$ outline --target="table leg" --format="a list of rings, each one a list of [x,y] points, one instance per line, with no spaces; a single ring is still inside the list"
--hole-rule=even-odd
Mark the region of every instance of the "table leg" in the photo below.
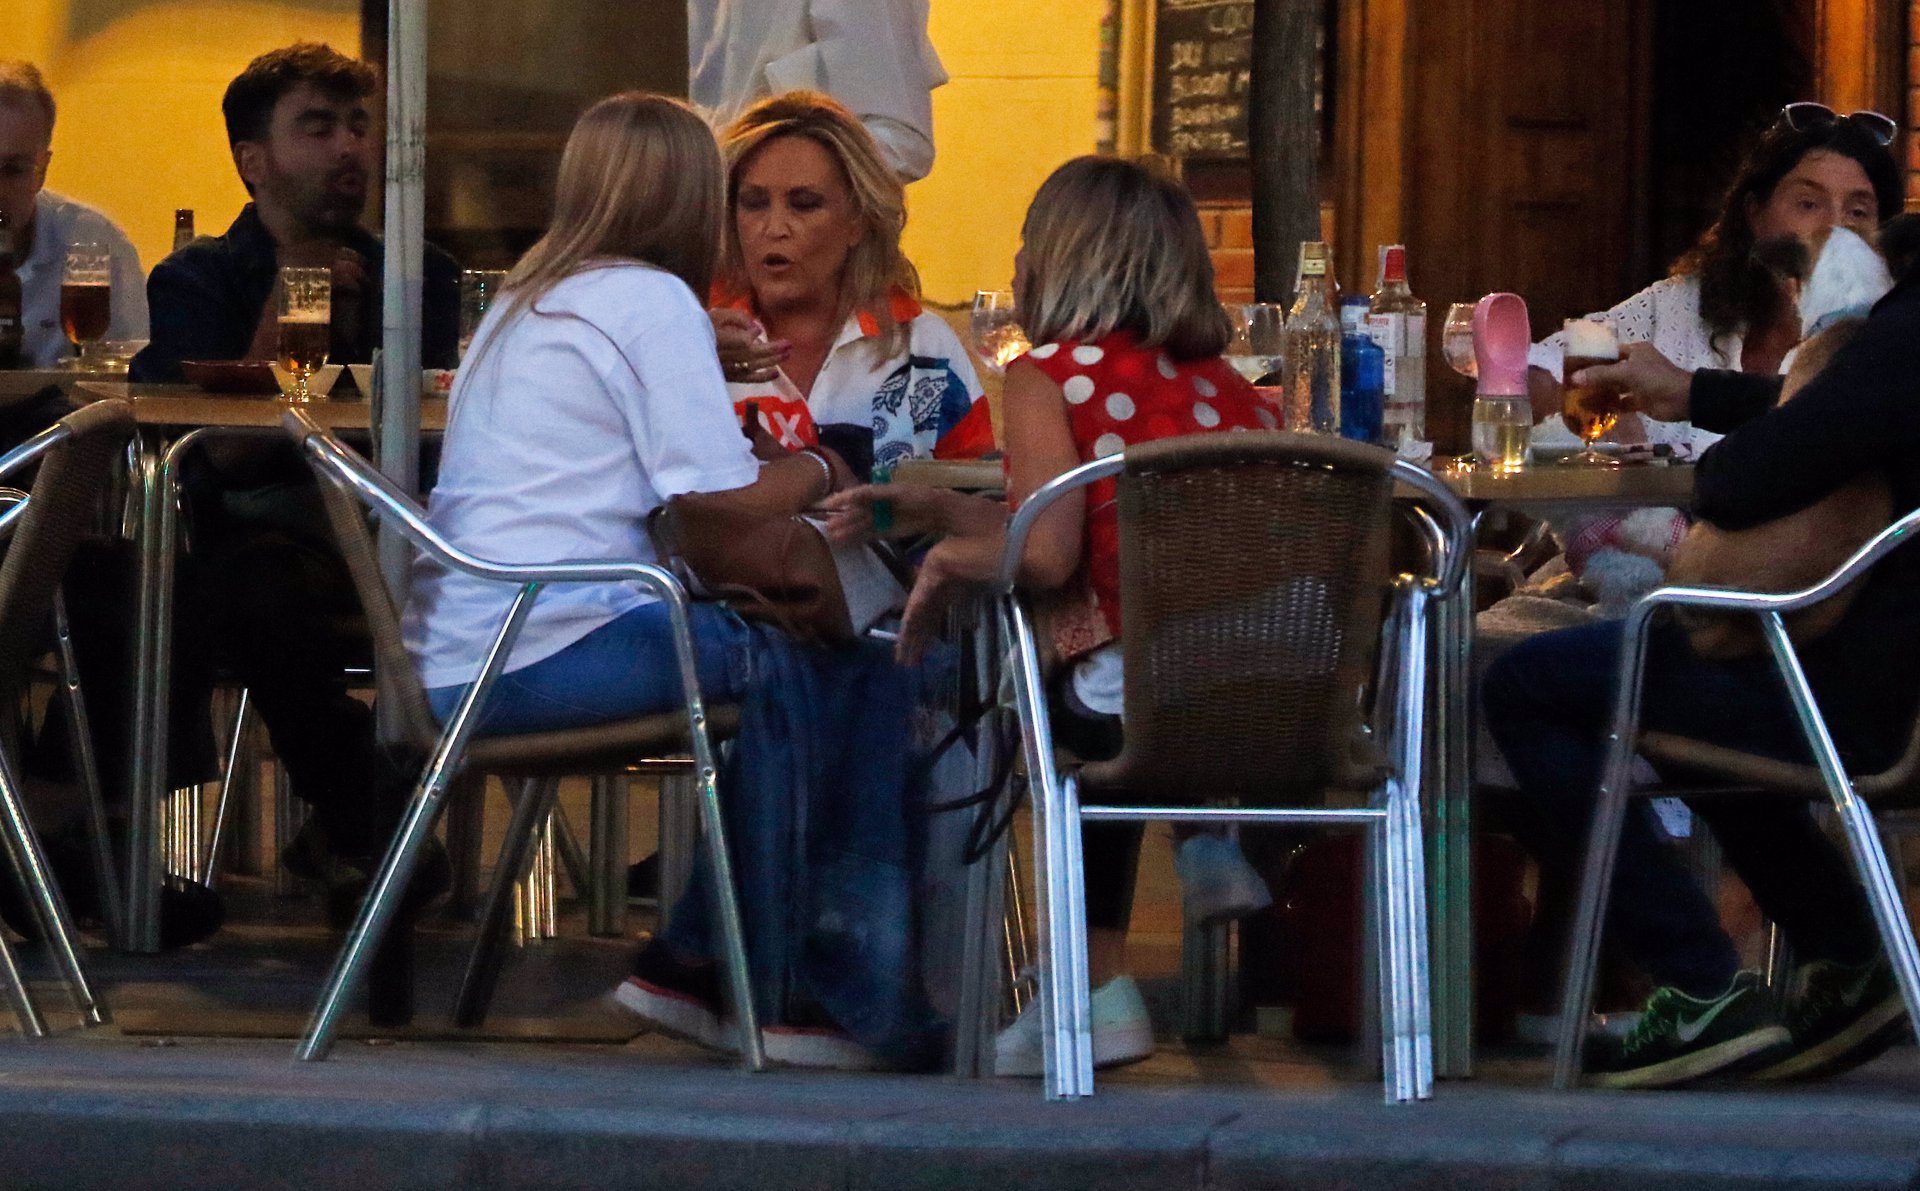
[[[1474,1014],[1471,856],[1472,732],[1472,673],[1473,593],[1470,578],[1454,594],[1434,602],[1434,682],[1438,705],[1431,736],[1432,757],[1427,777],[1427,804],[1430,821],[1431,936],[1435,1075],[1448,1078],[1471,1077]]]
[[[139,553],[137,611],[132,655],[134,700],[133,737],[130,759],[127,885],[123,935],[118,944],[129,952],[157,953],[159,943],[158,896],[161,878],[159,811],[165,792],[165,717],[166,685],[153,668],[163,556],[170,564],[172,518],[163,511],[168,503],[161,442],[147,432],[140,435],[134,480],[140,493],[138,531]]]

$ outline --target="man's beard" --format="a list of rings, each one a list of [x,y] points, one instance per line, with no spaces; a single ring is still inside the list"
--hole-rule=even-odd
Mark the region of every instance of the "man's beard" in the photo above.
[[[301,225],[315,233],[340,233],[358,226],[365,206],[365,194],[349,197],[333,189],[331,182],[340,175],[337,170],[315,181],[280,174],[270,179],[268,185],[275,198]]]

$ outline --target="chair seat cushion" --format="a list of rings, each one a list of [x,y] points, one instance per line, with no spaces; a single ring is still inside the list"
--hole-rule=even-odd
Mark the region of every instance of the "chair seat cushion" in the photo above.
[[[466,769],[507,776],[564,776],[620,766],[661,755],[688,755],[691,748],[687,716],[680,710],[586,727],[478,739],[469,744],[463,763]],[[707,709],[709,737],[716,742],[738,733],[740,713],[736,705],[709,705]]]

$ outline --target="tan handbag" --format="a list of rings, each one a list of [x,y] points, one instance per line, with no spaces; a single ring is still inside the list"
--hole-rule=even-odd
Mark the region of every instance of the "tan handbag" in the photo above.
[[[822,643],[849,642],[855,635],[832,550],[823,535],[803,517],[728,509],[694,499],[676,498],[649,515],[648,529],[661,560],[675,568],[697,598],[719,599],[745,619],[773,623],[798,640]]]

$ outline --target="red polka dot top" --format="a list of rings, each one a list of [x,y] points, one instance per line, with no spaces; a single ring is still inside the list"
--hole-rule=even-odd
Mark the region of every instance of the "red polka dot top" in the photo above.
[[[1167,437],[1214,431],[1279,428],[1278,414],[1220,357],[1177,362],[1160,349],[1137,347],[1133,333],[1121,330],[1092,343],[1065,341],[1037,345],[1025,356],[1062,388],[1077,449],[1083,462],[1108,456],[1130,445]],[[1086,570],[1092,593],[1112,634],[1120,634],[1118,534],[1115,481],[1106,479],[1087,489]]]

